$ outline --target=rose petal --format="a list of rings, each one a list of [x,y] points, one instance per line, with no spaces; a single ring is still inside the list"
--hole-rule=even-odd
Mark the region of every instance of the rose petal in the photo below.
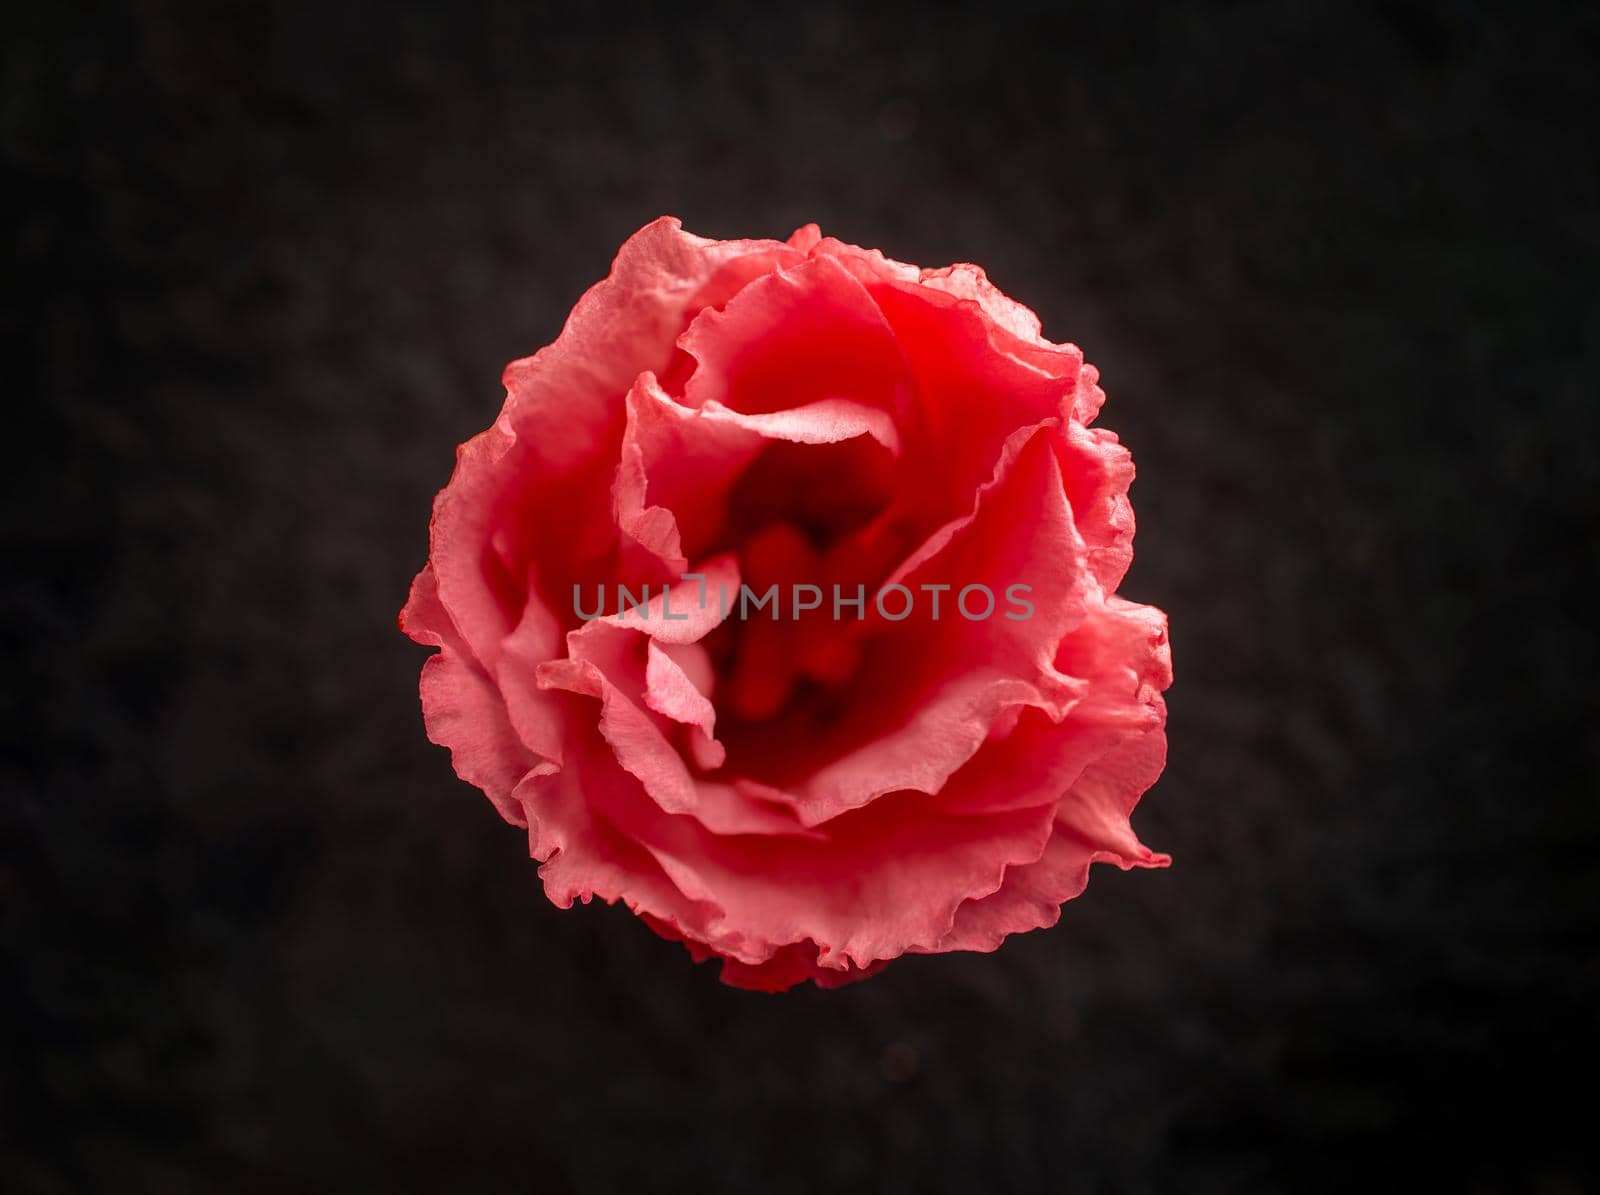
[[[626,808],[624,793],[607,793],[615,817],[649,851],[696,910],[716,906],[721,914],[706,921],[679,920],[679,930],[723,955],[747,963],[763,963],[784,947],[808,941],[817,945],[817,965],[836,971],[894,958],[919,945],[931,945],[948,933],[960,903],[998,890],[1008,866],[1038,859],[1051,835],[1052,811],[1046,808],[971,819],[942,816],[918,807],[929,799],[916,793],[886,798],[829,826],[825,841],[769,837],[735,842],[713,836],[691,822]]]
[[[611,677],[627,670],[616,660],[610,661],[610,672],[587,659],[549,661],[538,668],[538,682],[542,687],[597,698],[602,702],[598,726],[617,763],[663,812],[686,815],[707,831],[719,835],[784,835],[816,837],[783,806],[756,800],[732,784],[697,780],[653,719]],[[595,785],[585,793],[594,802],[601,786],[629,784],[591,759],[585,773]]]
[[[604,499],[621,434],[625,408],[618,398],[641,370],[659,370],[669,363],[693,296],[733,260],[751,254],[792,251],[776,242],[714,242],[685,233],[677,220],[665,217],[640,230],[622,246],[608,278],[592,287],[577,303],[557,341],[533,355],[505,368],[506,400],[494,425],[459,448],[455,471],[434,505],[430,558],[441,602],[475,657],[490,665],[524,610],[526,565],[542,551],[559,556],[610,540],[582,520],[609,522],[612,513]],[[560,508],[568,517],[553,528],[548,513]]]
[[[648,646],[645,701],[653,710],[675,721],[698,728],[709,738],[714,737],[716,712],[712,702],[694,684],[681,666],[652,639]]]
[[[939,269],[920,271],[920,284],[977,304],[990,324],[992,338],[997,350],[1025,362],[1047,374],[1073,383],[1070,402],[1063,414],[1082,425],[1093,421],[1106,395],[1098,386],[1098,369],[1084,364],[1081,351],[1073,344],[1056,344],[1042,337],[1039,319],[1031,309],[1007,296],[993,286],[983,268],[966,262]]]
[[[535,684],[535,670],[540,663],[562,654],[563,640],[560,622],[535,588],[530,583],[522,619],[502,643],[493,668],[493,675],[504,701],[508,717],[519,738],[531,751],[557,765],[563,760],[562,742],[566,732],[564,713],[560,702]]]
[[[1144,849],[1126,825],[1126,815],[1160,774],[1165,761],[1165,736],[1159,730],[1135,738],[1088,768],[1062,802],[1063,811],[1043,856],[1036,862],[1008,868],[1003,884],[994,894],[962,904],[948,933],[929,948],[915,948],[919,953],[959,950],[992,951],[1010,934],[1055,925],[1063,903],[1079,895],[1086,885],[1091,862],[1111,862],[1126,870],[1135,866],[1157,868],[1169,865],[1170,857]],[[1106,812],[1121,809],[1121,819],[1104,820]]]
[[[1083,616],[1090,578],[1063,491],[1049,423],[1020,432],[1009,441],[993,476],[975,498],[972,514],[945,529],[894,574],[917,594],[923,584],[944,585],[942,621],[933,620],[930,595],[923,593],[924,609],[901,625],[881,622],[881,640],[868,646],[864,675],[894,679],[891,694],[859,686],[851,695],[856,715],[842,719],[840,734],[849,746],[812,739],[796,744],[803,752],[790,775],[779,778],[806,824],[817,825],[897,789],[934,793],[985,743],[997,718],[1016,706],[1036,706],[1058,718],[1075,692],[1054,667],[1054,655],[1064,633]],[[990,617],[974,621],[960,615],[960,588],[986,583],[996,602]],[[1035,610],[1031,618],[1012,620],[999,611],[1012,584],[1030,584]],[[740,762],[747,757],[731,736],[726,740]]]
[[[892,454],[901,448],[892,419],[882,410],[848,399],[822,399],[795,409],[750,416],[709,400],[699,409],[679,404],[666,393],[653,375],[645,374],[636,379],[627,397],[627,423],[616,483],[617,518],[624,534],[674,574],[683,570],[686,556],[699,554],[725,530],[729,492],[763,452],[775,443],[823,445],[870,437]]]
[[[848,399],[894,412],[906,382],[905,366],[893,332],[867,290],[831,257],[813,257],[790,269],[778,271],[749,284],[721,310],[705,310],[692,321],[679,343],[698,363],[684,390],[684,405],[697,408],[710,401],[746,415],[768,414],[826,399]]]
[[[1135,518],[1127,493],[1135,475],[1131,454],[1120,444],[1116,435],[1104,429],[1088,429],[1070,421],[1063,429],[1060,450],[1065,487],[1077,527],[1088,548],[1089,564],[1101,588],[1109,594],[1118,587],[1132,561]]]
[[[430,657],[423,666],[419,689],[428,739],[450,750],[454,768],[461,778],[482,789],[505,819],[520,826],[526,825],[521,804],[512,796],[515,789],[530,773],[548,774],[556,766],[537,757],[521,743],[510,724],[499,691],[474,663],[448,648]]]
[[[731,555],[723,555],[703,564],[698,571],[664,588],[658,588],[648,601],[637,606],[627,605],[617,613],[600,618],[596,622],[639,632],[663,643],[686,644],[698,642],[729,616],[731,605],[723,604],[722,595],[737,593],[740,583],[738,560]]]
[[[950,811],[975,814],[1057,802],[1089,766],[1133,738],[1161,729],[1166,710],[1159,692],[1172,682],[1164,614],[1159,611],[1095,593],[1091,596],[1085,618],[1064,639],[1055,659],[1058,671],[1073,678],[1079,693],[1064,718],[1055,723],[1036,710],[1023,710],[1015,726],[1002,737],[994,737],[952,779],[945,792]]]

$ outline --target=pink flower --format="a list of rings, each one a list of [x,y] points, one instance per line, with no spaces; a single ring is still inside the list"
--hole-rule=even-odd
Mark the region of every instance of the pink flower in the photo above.
[[[424,663],[420,693],[428,734],[510,822],[525,829],[551,901],[618,900],[699,958],[719,957],[726,983],[775,991],[808,979],[828,987],[861,978],[903,954],[994,949],[1009,934],[1050,925],[1085,885],[1090,863],[1165,866],[1131,831],[1129,813],[1165,765],[1164,699],[1171,672],[1164,613],[1114,596],[1132,557],[1131,457],[1110,431],[1090,427],[1105,397],[1076,346],[1045,341],[1034,313],[998,292],[975,265],[925,271],[802,229],[787,241],[705,241],[663,217],[628,239],[608,276],[580,299],[557,342],[505,370],[506,401],[494,425],[459,448],[454,475],[433,506],[430,556],[399,619],[408,636],[441,649]]]

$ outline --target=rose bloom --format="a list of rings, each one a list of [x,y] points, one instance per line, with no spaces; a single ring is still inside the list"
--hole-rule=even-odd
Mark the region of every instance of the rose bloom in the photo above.
[[[458,448],[455,471],[433,506],[429,557],[399,618],[406,635],[440,649],[423,666],[420,689],[427,734],[511,824],[525,828],[549,899],[622,901],[655,931],[720,964],[726,983],[765,990],[858,980],[905,953],[994,950],[1007,935],[1053,924],[1098,860],[1126,868],[1167,864],[1135,838],[1128,816],[1165,765],[1164,699],[1171,672],[1164,613],[1114,595],[1132,557],[1131,458],[1112,432],[1091,426],[1105,396],[1077,347],[1043,339],[1037,318],[968,264],[928,271],[801,229],[787,241],[699,239],[663,217],[626,241],[608,278],[585,293],[555,343],[505,369],[506,402],[492,426]],[[800,615],[725,617],[716,592],[817,585],[828,598]],[[999,595],[1024,584],[1031,617],[964,617],[954,600],[972,584]],[[917,598],[905,618],[885,618],[872,597],[900,584]],[[616,585],[653,596],[644,610],[618,605]],[[833,589],[868,595],[864,610],[834,608]],[[576,594],[609,602],[604,617],[580,617]]]

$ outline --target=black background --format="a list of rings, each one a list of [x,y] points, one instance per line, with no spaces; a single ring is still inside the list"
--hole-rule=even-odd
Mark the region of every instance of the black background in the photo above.
[[[1593,18],[1452,4],[1231,5],[1179,13],[1102,7],[603,11],[555,16],[524,6],[354,6],[64,5],[7,21],[3,51],[6,227],[5,792],[0,828],[3,1185],[16,1190],[1345,1190],[1412,1178],[1432,1189],[1573,1191],[1598,1180],[1586,1090],[1600,1032],[1596,671],[1598,247]],[[1145,840],[1176,857],[1167,873],[1098,872],[1056,929],[1011,940],[997,955],[906,959],[863,986],[769,997],[733,991],[617,908],[552,909],[540,894],[524,842],[424,739],[414,684],[424,654],[393,627],[455,445],[493,419],[502,363],[545,344],[630,231],[666,211],[706,236],[785,236],[801,222],[923,265],[973,260],[1103,368],[1109,425],[1135,450],[1138,557],[1123,592],[1169,610],[1176,663],[1169,769],[1135,819]]]

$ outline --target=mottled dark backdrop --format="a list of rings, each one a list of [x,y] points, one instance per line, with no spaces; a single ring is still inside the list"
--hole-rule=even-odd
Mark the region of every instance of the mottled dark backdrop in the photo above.
[[[890,17],[832,8],[543,17],[527,6],[353,6],[41,5],[4,31],[5,360],[4,803],[0,810],[0,1173],[8,1190],[930,1191],[1364,1190],[1400,1177],[1441,1189],[1574,1191],[1599,1180],[1585,1095],[1600,1027],[1595,611],[1600,337],[1593,18],[1420,3],[1220,6],[1202,13],[927,7]],[[862,987],[768,998],[729,990],[619,909],[553,910],[540,895],[524,842],[423,738],[414,685],[424,654],[393,626],[455,445],[494,417],[501,363],[544,344],[629,231],[666,211],[708,236],[784,235],[801,222],[923,264],[973,259],[1104,368],[1108,424],[1136,450],[1140,553],[1124,591],[1172,614],[1171,766],[1137,815],[1144,838],[1177,859],[1163,874],[1100,872],[1057,929],[1012,941],[998,955],[908,959]]]

